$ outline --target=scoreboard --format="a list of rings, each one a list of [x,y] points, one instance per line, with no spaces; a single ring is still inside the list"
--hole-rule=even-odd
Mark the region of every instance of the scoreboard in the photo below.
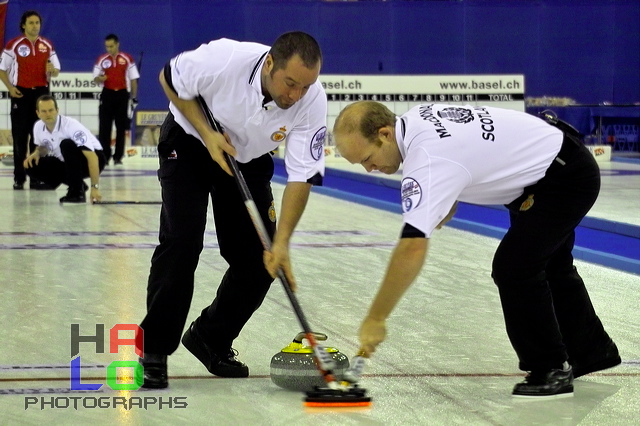
[[[355,101],[368,100],[381,102],[397,115],[403,114],[415,106],[424,103],[444,103],[457,105],[492,106],[524,111],[524,75],[387,75],[320,75],[320,80],[327,94],[328,100],[328,128],[332,129],[338,113],[347,105]]]

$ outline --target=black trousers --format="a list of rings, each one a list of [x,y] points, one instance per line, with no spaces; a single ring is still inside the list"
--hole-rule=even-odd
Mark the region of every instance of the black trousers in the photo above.
[[[23,95],[21,98],[11,98],[11,119],[14,157],[14,181],[18,183],[24,183],[26,180],[26,175],[23,163],[27,156],[27,146],[30,152],[34,152],[35,148],[33,133],[33,127],[38,118],[36,112],[36,101],[42,95],[49,94],[49,88],[46,86],[31,88],[17,87]]]
[[[69,192],[76,193],[83,191],[82,182],[83,179],[89,177],[88,163],[82,148],[78,147],[71,139],[66,139],[62,141],[60,146],[64,162],[53,156],[48,156],[40,158],[38,165],[27,169],[27,174],[32,178],[46,183],[55,188],[63,183],[69,186]],[[98,158],[100,172],[105,168],[105,158],[101,150],[95,152]]]
[[[565,361],[583,363],[602,348],[610,339],[595,312],[583,281],[573,264],[572,250],[574,245],[575,229],[595,202],[600,189],[600,173],[594,158],[582,144],[566,135],[558,157],[564,164],[555,160],[538,183],[526,189],[523,195],[509,205],[511,225],[495,253],[492,276],[499,290],[508,335],[520,361],[520,368],[526,371],[558,368]]]
[[[221,254],[228,266],[212,303],[203,309],[196,326],[211,348],[217,351],[227,350],[256,309],[261,305],[273,280],[263,266],[263,248],[248,214],[234,179],[223,171],[211,158],[203,144],[195,138],[186,134],[170,113],[162,126],[159,145],[160,167],[158,173],[161,184],[163,201],[160,218],[159,244],[153,254],[147,290],[147,315],[141,323],[144,334],[144,352],[169,355],[177,349],[186,321],[194,290],[194,275],[203,246],[209,199],[211,198],[217,238]],[[269,219],[269,211],[274,212],[270,181],[273,175],[273,159],[267,154],[248,163],[239,165],[269,233],[272,238],[275,231],[275,214]]]
[[[103,89],[100,96],[99,115],[99,139],[108,164],[112,154],[111,147],[111,137],[114,120],[116,129],[115,150],[113,154],[114,161],[119,161],[124,157],[125,141],[125,133],[130,125],[128,114],[129,92],[125,90],[116,91],[107,89]]]

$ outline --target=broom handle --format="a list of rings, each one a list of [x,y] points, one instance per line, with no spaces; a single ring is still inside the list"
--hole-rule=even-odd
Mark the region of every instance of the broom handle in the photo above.
[[[291,289],[290,285],[283,271],[280,267],[277,274],[289,299],[300,324],[314,352],[314,358],[318,368],[328,385],[333,386],[337,385],[333,371],[334,361],[330,354],[326,351],[324,347],[318,344],[295,295]],[[224,156],[231,168],[234,178],[239,189],[250,217],[265,250],[269,251],[271,248],[271,240],[259,212],[244,178],[234,157],[225,152]],[[211,113],[201,95],[198,99],[203,110],[203,112],[210,126],[216,131],[223,134],[223,130]]]

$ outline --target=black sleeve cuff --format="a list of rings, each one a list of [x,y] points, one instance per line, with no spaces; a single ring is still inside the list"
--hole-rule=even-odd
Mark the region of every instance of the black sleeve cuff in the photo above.
[[[172,80],[171,67],[169,62],[167,62],[164,67],[163,70],[164,79],[170,88],[173,92],[177,93],[177,92],[174,87]]]
[[[409,224],[405,224],[401,234],[401,238],[426,238],[426,234]]]

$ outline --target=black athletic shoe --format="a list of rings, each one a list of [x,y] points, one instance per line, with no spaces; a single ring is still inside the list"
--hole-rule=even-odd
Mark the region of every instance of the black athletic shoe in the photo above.
[[[574,379],[590,373],[614,367],[622,363],[617,347],[611,339],[607,344],[603,352],[601,352],[599,356],[593,356],[587,359],[581,360],[577,359],[568,361],[573,365]]]
[[[514,397],[525,398],[538,398],[536,399],[567,397],[573,396],[573,373],[571,367],[567,364],[565,369],[554,369],[547,371],[533,371],[528,374],[523,382],[515,385],[512,394]]]
[[[86,203],[86,196],[84,192],[80,192],[82,193],[67,193],[67,195],[59,199],[60,203],[68,203],[75,204]]]
[[[145,353],[143,358],[139,358],[139,363],[143,366],[144,372],[144,377],[142,383],[136,383],[140,386],[146,388],[159,389],[168,387],[167,362],[167,355],[162,355]]]
[[[38,181],[32,180],[30,182],[30,189],[35,190],[55,190],[56,188],[42,181]]]
[[[14,190],[23,190],[24,188],[24,183],[22,183],[14,182],[13,187]]]
[[[213,352],[205,342],[201,339],[195,327],[193,322],[182,338],[182,343],[196,358],[202,362],[210,373],[222,377],[235,378],[248,377],[249,373],[248,367],[243,363],[236,359],[237,351],[232,348],[221,352]]]

